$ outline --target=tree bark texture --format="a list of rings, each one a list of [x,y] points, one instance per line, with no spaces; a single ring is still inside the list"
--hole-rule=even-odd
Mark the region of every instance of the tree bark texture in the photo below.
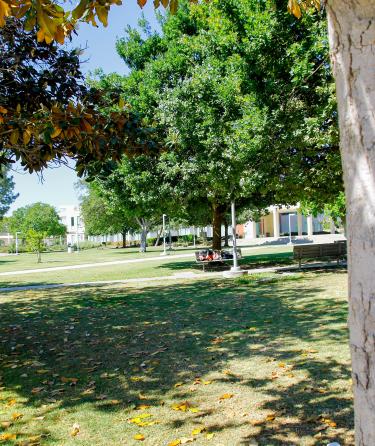
[[[124,230],[122,232],[122,248],[126,248],[126,236],[127,232],[128,231]]]
[[[227,221],[225,218],[224,229],[225,227],[224,234],[224,247],[229,247],[229,231],[228,233],[229,226]]]
[[[217,250],[221,250],[221,227],[223,219],[223,210],[221,206],[217,205],[214,204],[212,210],[213,208],[213,215],[212,226],[213,234],[212,245],[212,249]]]
[[[349,323],[355,415],[356,446],[375,446],[375,440],[375,0],[327,0],[327,9],[331,57],[336,83],[340,131],[340,141],[346,193],[349,279]]]

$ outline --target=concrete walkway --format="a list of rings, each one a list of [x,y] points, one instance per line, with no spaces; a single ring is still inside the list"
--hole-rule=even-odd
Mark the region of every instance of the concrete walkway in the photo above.
[[[176,254],[164,256],[159,255],[154,257],[149,257],[134,259],[121,260],[102,262],[81,264],[75,265],[69,265],[56,267],[52,267],[32,269],[28,269],[13,271],[4,272],[0,273],[0,276],[7,276],[20,275],[40,273],[44,273],[53,271],[72,270],[91,268],[116,265],[137,263],[151,261],[168,261],[169,259],[190,258],[194,258],[194,253],[186,253],[184,254]],[[247,248],[240,248],[244,251],[259,249],[259,247],[249,247]],[[273,246],[269,248],[273,248]]]
[[[219,272],[200,273],[188,272],[173,274],[175,275],[152,277],[127,279],[121,280],[95,281],[87,282],[65,283],[38,285],[31,285],[0,288],[0,292],[26,291],[31,290],[39,290],[59,288],[110,285],[124,285],[138,283],[154,282],[170,280],[186,280],[211,279],[219,277],[223,277],[223,271],[217,271]],[[287,272],[292,272],[296,273],[305,270],[320,268],[336,268],[338,264],[327,262],[314,263],[302,265],[301,269],[296,265],[281,267],[265,267],[246,270],[248,275],[264,273]],[[343,263],[339,266],[345,267],[347,263]]]

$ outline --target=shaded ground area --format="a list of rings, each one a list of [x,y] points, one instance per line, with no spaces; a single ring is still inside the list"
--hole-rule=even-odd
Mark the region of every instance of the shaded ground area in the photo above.
[[[190,438],[197,445],[229,446],[258,444],[262,446],[323,445],[334,439],[344,445],[352,445],[352,411],[346,326],[346,273],[311,273],[260,283],[246,277],[235,282],[219,280],[157,284],[140,287],[103,287],[6,293],[0,295],[0,374],[2,435],[9,435],[3,444],[80,445],[136,445],[135,435],[144,435],[143,445],[164,446],[177,439]]]

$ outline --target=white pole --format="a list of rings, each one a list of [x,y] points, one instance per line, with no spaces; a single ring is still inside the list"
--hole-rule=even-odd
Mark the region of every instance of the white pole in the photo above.
[[[161,255],[167,255],[166,246],[166,232],[165,234],[166,227],[165,229],[166,223],[166,214],[164,214],[162,215],[163,233],[163,253],[162,251]]]
[[[76,219],[76,223],[77,223],[76,227],[76,231],[77,245],[77,253],[79,253],[79,235],[78,230],[79,220],[79,216],[77,216]]]
[[[232,236],[233,244],[232,242],[233,248],[233,266],[230,271],[240,271],[240,267],[238,265],[237,251],[236,242],[236,221],[235,206],[235,202],[234,199],[231,203],[231,207],[232,227]]]
[[[288,245],[293,245],[292,239],[291,224],[291,217],[295,215],[296,214],[289,213],[288,217],[289,221],[289,241]]]

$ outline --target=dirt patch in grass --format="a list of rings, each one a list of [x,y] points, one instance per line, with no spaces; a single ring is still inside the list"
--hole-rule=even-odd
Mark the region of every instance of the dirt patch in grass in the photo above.
[[[340,272],[326,273],[307,273],[299,280],[280,280],[273,282],[204,280],[132,287],[93,287],[6,293],[0,294],[0,389],[0,424],[5,444],[76,445],[128,445],[167,446],[175,440],[196,445],[235,446],[256,444],[261,446],[322,445],[334,440],[343,445],[352,445],[352,408],[346,324],[346,275]]]

